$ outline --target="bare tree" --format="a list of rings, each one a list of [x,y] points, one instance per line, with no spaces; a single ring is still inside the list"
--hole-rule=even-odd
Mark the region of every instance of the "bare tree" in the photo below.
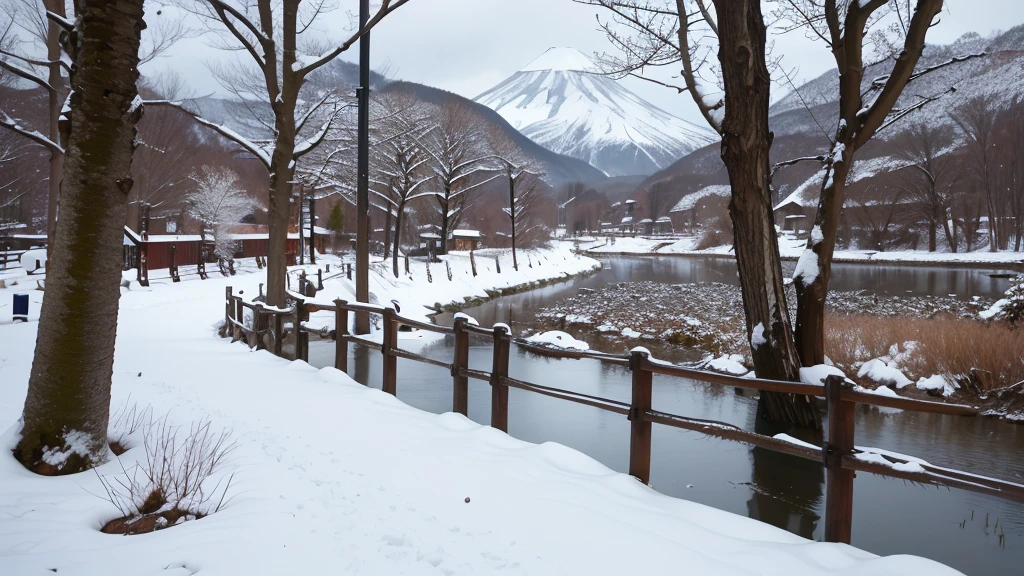
[[[53,249],[66,136],[61,133],[61,123],[68,124],[67,110],[69,62],[66,56],[66,46],[61,42],[69,42],[76,14],[66,12],[66,0],[12,0],[5,12],[9,20],[4,35],[0,37],[0,69],[35,85],[47,94],[47,125],[34,127],[12,117],[0,106],[0,126],[14,132],[47,150],[50,156],[49,162],[47,223],[48,251]],[[151,18],[144,38],[140,64],[156,58],[188,33],[179,19],[170,18]],[[4,37],[16,37],[21,34],[18,44],[39,48],[38,53],[16,51],[4,45]]]
[[[328,45],[314,37],[317,19],[333,7],[327,0],[319,0],[304,4],[299,0],[276,1],[180,0],[181,4],[203,18],[212,32],[219,34],[221,48],[246,54],[249,65],[255,68],[256,81],[245,71],[234,75],[222,69],[220,79],[229,90],[244,91],[255,96],[263,109],[269,108],[271,121],[266,123],[267,141],[258,142],[247,139],[229,128],[210,122],[195,114],[197,120],[240,145],[262,162],[269,172],[269,245],[267,276],[267,304],[279,306],[285,305],[286,245],[296,164],[324,141],[340,108],[336,98],[328,94],[305,101],[299,96],[310,75],[345,52],[384,18],[410,0],[383,0],[368,22],[339,44]],[[315,127],[317,118],[324,121]]]
[[[897,155],[909,164],[900,170],[899,185],[909,199],[915,202],[917,209],[928,225],[929,251],[934,252],[937,248],[937,230],[942,229],[951,251],[957,252],[958,244],[951,221],[951,210],[958,188],[960,173],[958,160],[953,156],[950,144],[954,141],[952,133],[947,127],[916,124],[903,133],[896,141],[900,151]]]
[[[232,259],[237,245],[231,236],[231,228],[238,224],[257,207],[257,203],[240,186],[237,174],[226,167],[203,166],[189,175],[189,179],[194,183],[194,191],[188,194],[186,198],[189,216],[203,224],[202,233],[204,240],[213,240],[213,254],[226,260]]]
[[[451,101],[443,104],[435,111],[436,125],[424,139],[424,150],[430,157],[429,167],[433,172],[432,186],[440,221],[441,253],[445,255],[450,231],[456,228],[465,210],[471,203],[473,191],[495,179],[497,175],[482,177],[488,173],[487,162],[489,156],[483,120],[462,103]]]
[[[996,158],[997,150],[995,140],[998,111],[986,98],[979,96],[970,99],[955,109],[951,116],[964,137],[969,159],[968,170],[983,194],[988,221],[988,229],[989,251],[996,252],[999,246],[998,226],[999,214],[995,186]]]
[[[425,185],[434,177],[427,165],[431,158],[421,141],[432,130],[425,107],[410,93],[402,91],[378,94],[372,101],[375,120],[378,130],[371,151],[370,191],[378,200],[378,204],[388,217],[393,217],[395,222],[392,246],[392,264],[395,277],[399,276],[398,262],[405,211],[409,203],[435,194]]]
[[[861,228],[867,230],[869,246],[882,252],[890,245],[893,235],[891,228],[894,224],[896,213],[906,192],[903,188],[896,186],[881,186],[878,193],[872,194],[865,194],[862,198],[855,200],[848,210],[853,216]]]
[[[1002,188],[1006,194],[1006,208],[1013,226],[1014,250],[1020,252],[1024,233],[1024,96],[1014,99],[1010,106],[1001,116],[997,146]]]
[[[165,107],[154,107],[148,111],[138,125],[138,145],[133,158],[132,173],[135,183],[129,201],[127,224],[141,230],[142,205],[146,205],[164,212],[177,212],[182,208],[185,198],[192,190],[189,171],[184,167],[210,161],[209,156],[212,146],[203,146],[189,117],[177,110]],[[183,96],[180,77],[175,74],[166,74],[155,81],[143,82],[140,91],[147,99],[161,98],[175,100]]]
[[[144,112],[137,90],[139,55],[143,25],[143,0],[77,0],[78,12],[68,47],[72,62],[70,81],[72,92],[66,157],[63,167],[62,212],[57,226],[54,256],[48,267],[46,297],[42,306],[35,352],[15,457],[30,470],[45,474],[70,474],[97,465],[108,455],[107,433],[118,309],[122,238],[127,199],[133,184],[130,173],[136,131],[134,126]]]
[[[582,3],[599,6],[612,13],[612,21],[601,23],[609,40],[622,55],[609,62],[614,71],[643,78],[690,95],[708,125],[722,137],[722,158],[729,174],[732,191],[730,210],[749,342],[756,373],[761,378],[798,381],[800,364],[790,322],[774,222],[770,183],[769,153],[772,137],[767,125],[770,94],[766,30],[760,2],[753,0],[665,0],[660,2],[640,0],[576,0]],[[820,418],[809,398],[764,393],[767,415],[773,420],[820,427]],[[682,84],[675,85],[644,75],[647,69],[679,65]],[[712,62],[717,48],[717,69]]]
[[[501,209],[509,221],[514,270],[518,270],[517,249],[517,239],[527,232],[538,200],[537,190],[540,184],[543,170],[535,161],[525,155],[519,146],[512,141],[505,133],[497,129],[493,129],[488,132],[489,145],[492,151],[495,168],[502,173],[507,183],[508,193],[508,206]]]
[[[824,363],[824,313],[832,260],[839,228],[847,178],[851,171],[855,155],[879,130],[941,96],[930,95],[901,108],[895,107],[907,84],[916,78],[961,60],[955,58],[924,70],[915,70],[924,48],[927,31],[942,7],[942,0],[918,0],[910,14],[903,13],[900,3],[888,0],[785,0],[776,15],[792,29],[801,29],[825,43],[835,60],[839,74],[839,114],[831,147],[825,158],[825,167],[817,211],[807,246],[799,261],[794,279],[797,295],[796,339],[801,361],[805,366]],[[894,59],[891,71],[868,82],[866,91],[862,91],[868,64],[864,56],[865,44],[873,43],[880,54]],[[883,33],[869,36],[872,25],[885,21],[886,16],[895,20],[892,36],[903,39],[899,43]]]

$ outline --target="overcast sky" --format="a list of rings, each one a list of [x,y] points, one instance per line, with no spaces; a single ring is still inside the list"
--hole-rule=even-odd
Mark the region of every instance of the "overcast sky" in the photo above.
[[[610,49],[594,18],[599,9],[564,0],[412,0],[382,22],[372,34],[372,61],[375,69],[386,69],[390,77],[431,85],[473,98],[506,78],[552,46],[573,46],[589,56]],[[939,24],[929,32],[929,43],[949,43],[970,30],[986,36],[996,30],[1004,30],[1024,22],[1024,3],[1020,0],[948,0]],[[150,63],[144,73],[169,67],[179,71],[200,94],[217,90],[217,86],[201,63],[220,57],[210,48],[208,39],[198,38],[181,42],[170,56]],[[833,62],[826,48],[797,32],[774,37],[776,54],[783,54],[786,69],[799,68],[800,79],[810,79],[827,70]],[[636,79],[620,81],[650,102],[678,116],[696,122],[702,122],[686,95]],[[336,39],[349,35],[350,21],[346,13],[357,10],[357,0],[340,0],[341,9],[325,18],[322,33]],[[357,61],[358,51],[355,47],[342,56],[345,60]]]

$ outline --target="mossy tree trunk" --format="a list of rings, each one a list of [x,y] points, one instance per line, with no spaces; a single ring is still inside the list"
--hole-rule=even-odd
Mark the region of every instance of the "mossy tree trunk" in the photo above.
[[[49,265],[35,353],[23,415],[22,436],[13,453],[29,469],[46,474],[68,474],[85,470],[102,461],[108,453],[107,431],[120,285],[122,240],[128,195],[133,184],[130,174],[137,122],[143,113],[137,90],[140,39],[143,24],[143,0],[78,0],[78,22],[70,42],[73,63],[70,78],[73,91],[70,134],[63,166],[60,218],[56,229],[54,255]]]

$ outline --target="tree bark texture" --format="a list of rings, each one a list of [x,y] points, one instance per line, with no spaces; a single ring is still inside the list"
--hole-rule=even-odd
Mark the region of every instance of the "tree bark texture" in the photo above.
[[[108,453],[107,432],[121,274],[121,247],[128,195],[133,184],[130,173],[136,131],[134,126],[142,114],[137,88],[140,38],[143,25],[143,0],[79,0],[78,26],[71,40],[73,63],[71,74],[72,98],[71,128],[64,162],[60,220],[57,225],[53,259],[48,267],[46,296],[41,311],[35,353],[23,415],[22,435],[13,453],[27,468],[43,474],[68,474],[87,469],[103,461]]]
[[[719,35],[719,56],[725,88],[725,114],[722,123],[723,137],[721,155],[729,174],[732,191],[730,213],[734,228],[736,253],[749,341],[756,374],[760,378],[794,381],[799,379],[800,363],[794,343],[786,299],[769,185],[771,133],[768,128],[768,111],[770,92],[770,78],[765,59],[766,30],[758,0],[716,0]],[[762,393],[768,415],[773,420],[820,429],[820,418],[809,397]]]

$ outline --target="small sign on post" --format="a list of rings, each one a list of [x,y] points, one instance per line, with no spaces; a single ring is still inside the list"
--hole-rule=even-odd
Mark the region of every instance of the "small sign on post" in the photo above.
[[[29,300],[28,294],[13,294],[13,310],[12,321],[16,322],[20,321],[24,322],[28,322]]]

